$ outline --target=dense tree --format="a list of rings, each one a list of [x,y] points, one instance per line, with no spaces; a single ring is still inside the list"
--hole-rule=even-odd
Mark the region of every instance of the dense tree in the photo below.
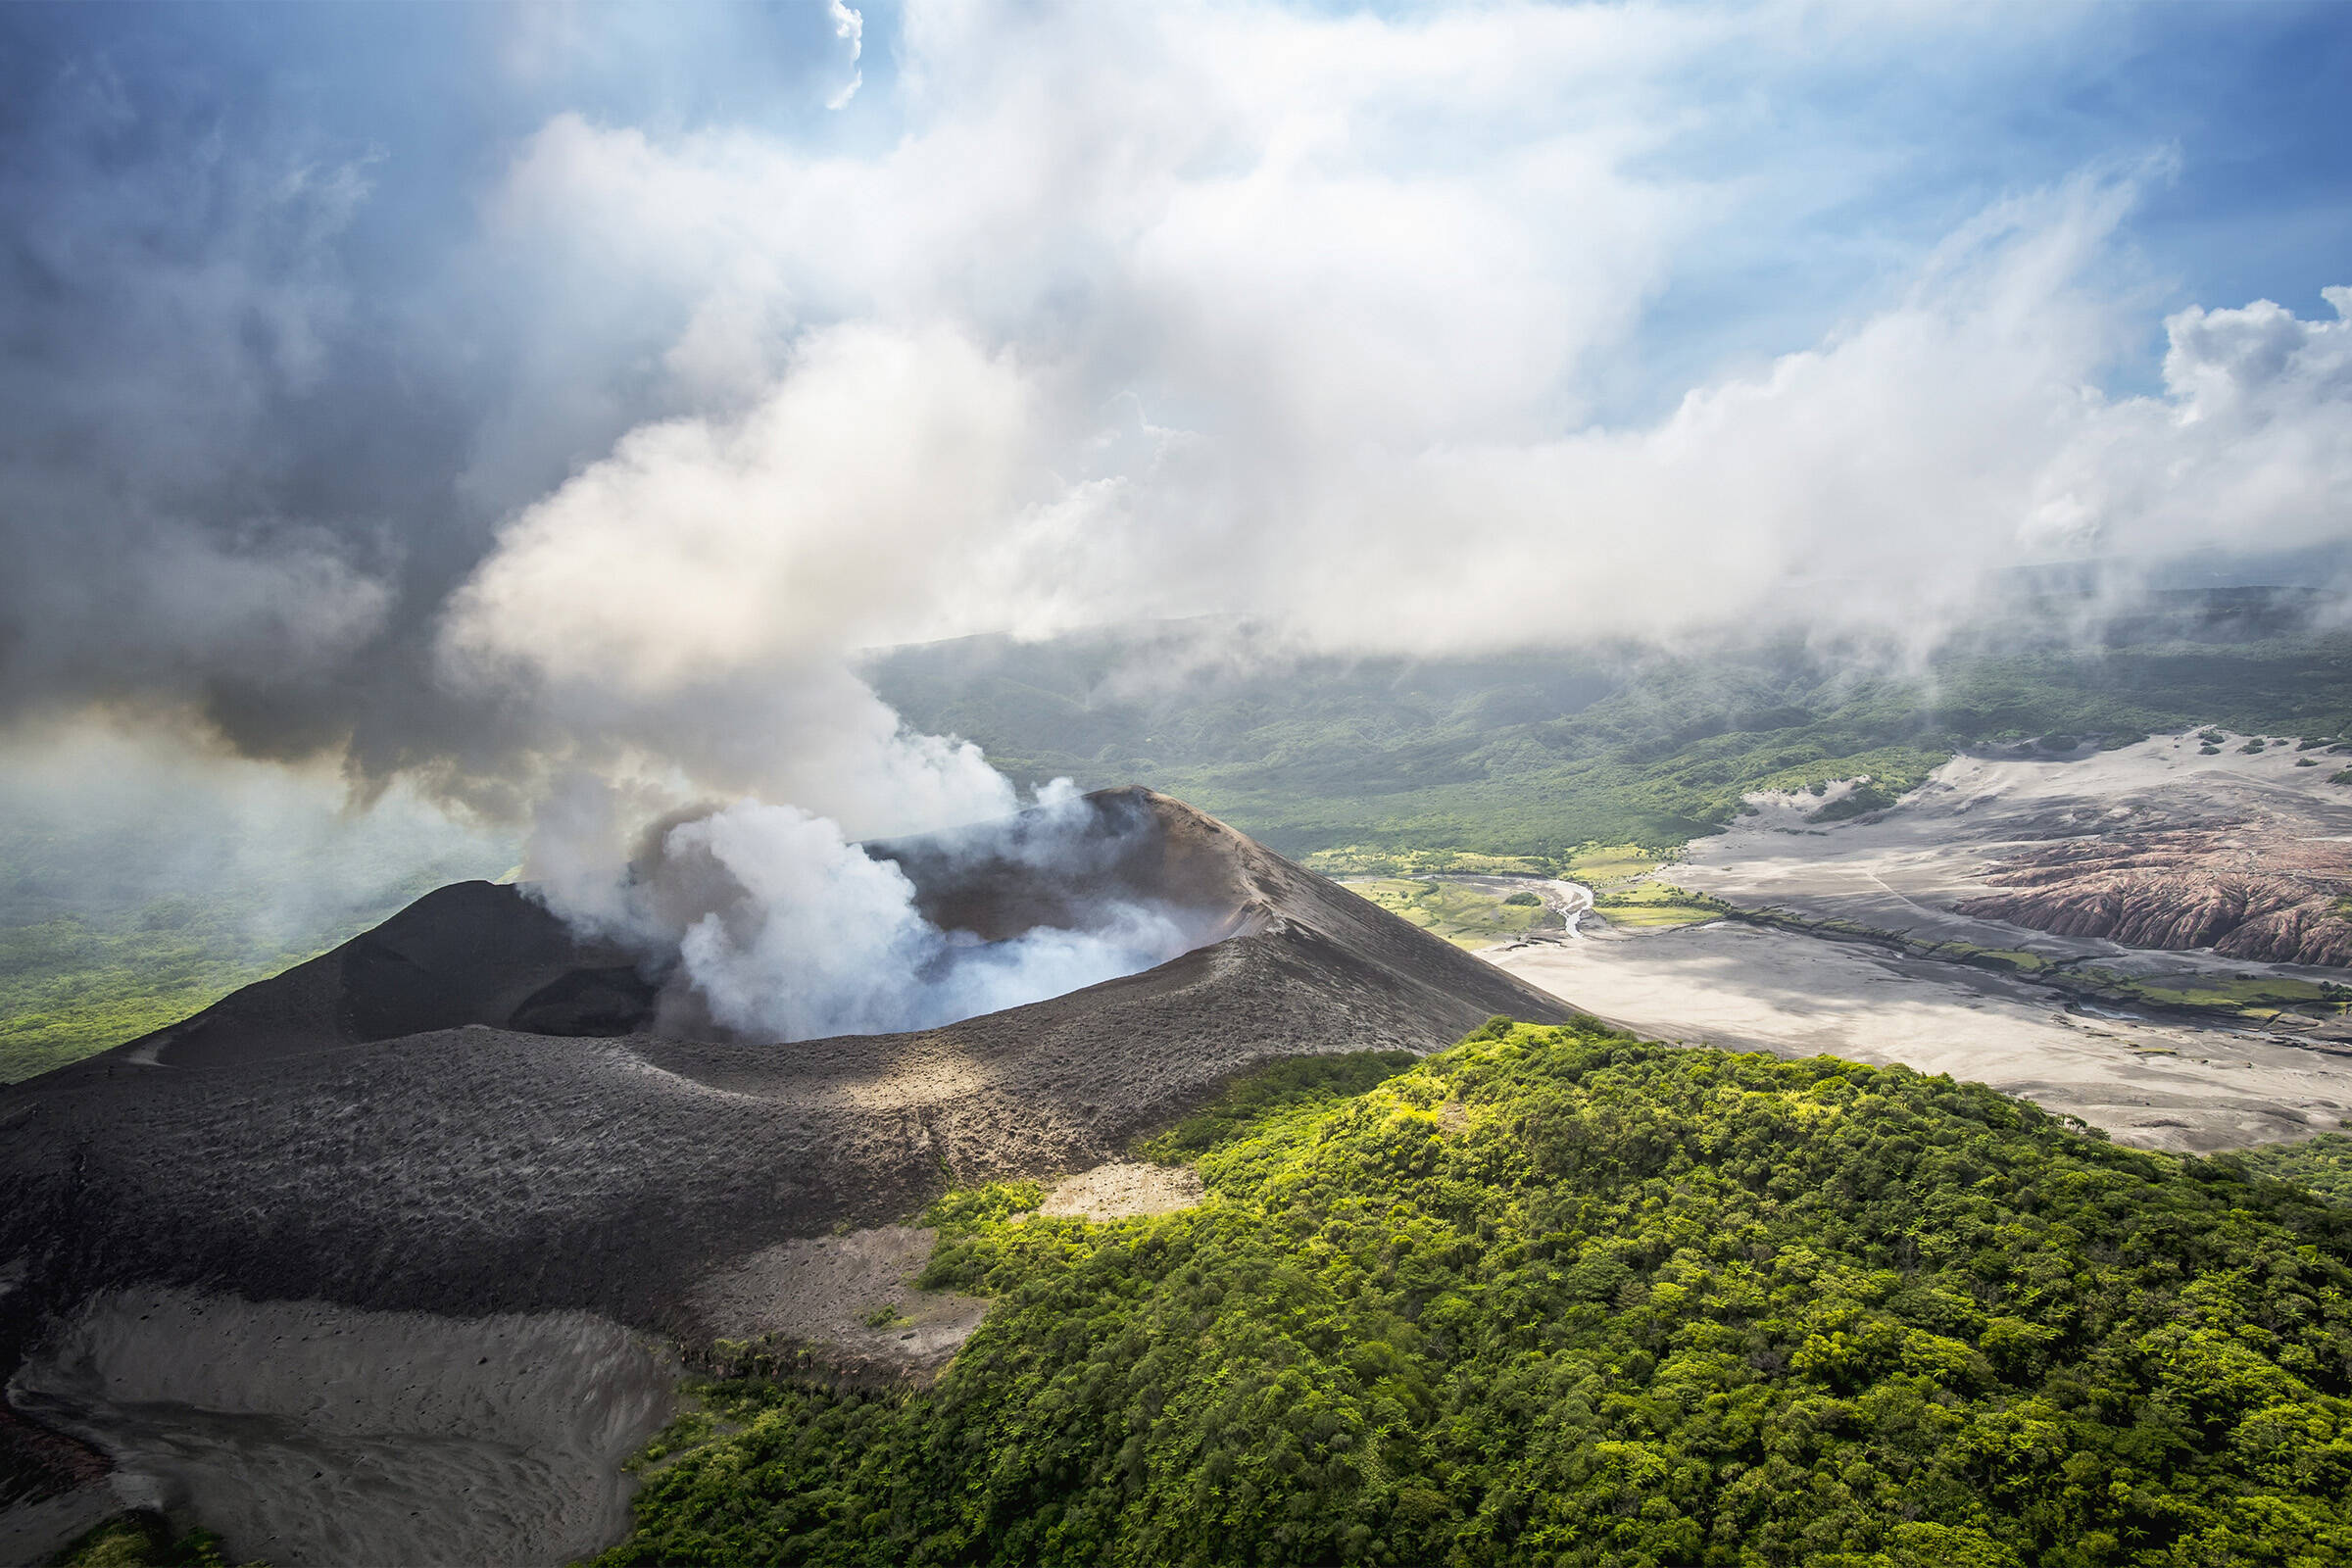
[[[2234,1166],[2123,1149],[1987,1090],[1899,1069],[1666,1048],[1603,1031],[1495,1025],[1358,1095],[1333,1080],[1245,1087],[1243,1100],[1160,1142],[1163,1156],[1196,1148],[1211,1198],[1192,1212],[1103,1226],[1010,1212],[1035,1193],[1004,1188],[948,1204],[928,1282],[994,1293],[990,1317],[935,1387],[896,1396],[729,1383],[657,1450],[633,1538],[604,1562],[1088,1563],[1363,1562],[1870,1565],[2336,1563],[2352,1560],[2352,1229],[2341,1209]]]

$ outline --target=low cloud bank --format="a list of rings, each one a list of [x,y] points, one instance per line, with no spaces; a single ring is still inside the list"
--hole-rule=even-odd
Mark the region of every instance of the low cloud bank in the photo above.
[[[520,833],[454,811],[407,779],[357,805],[346,777],[327,765],[291,766],[241,758],[141,715],[99,715],[17,735],[0,778],[0,929],[64,920],[98,932],[153,930],[168,939],[195,922],[251,956],[301,956],[382,919],[433,887],[464,879],[496,879],[515,865],[521,850]]]

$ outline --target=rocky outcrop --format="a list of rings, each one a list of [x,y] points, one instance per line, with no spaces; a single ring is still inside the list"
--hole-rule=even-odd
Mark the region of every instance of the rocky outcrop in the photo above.
[[[2129,946],[2173,951],[2210,949],[2222,956],[2259,961],[2352,967],[2352,858],[2339,842],[2276,836],[2189,831],[2067,841],[2024,852],[2002,860],[1986,880],[2002,891],[1962,902],[1958,911],[2064,936],[2109,940]]]

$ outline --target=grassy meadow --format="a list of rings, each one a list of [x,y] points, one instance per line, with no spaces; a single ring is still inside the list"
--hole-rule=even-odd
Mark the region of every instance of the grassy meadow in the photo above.
[[[1430,932],[1463,948],[1475,950],[1508,940],[1532,929],[1558,929],[1561,923],[1533,892],[1510,893],[1445,880],[1393,877],[1346,881],[1349,890]]]

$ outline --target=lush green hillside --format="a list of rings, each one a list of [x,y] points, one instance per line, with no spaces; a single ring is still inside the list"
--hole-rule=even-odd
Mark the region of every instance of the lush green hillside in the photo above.
[[[281,970],[311,954],[278,949],[187,900],[164,900],[131,918],[66,916],[26,925],[0,925],[0,1083],[22,1079],[139,1036],[197,1011],[229,991]]]
[[[296,946],[257,929],[248,916],[267,894],[237,889],[210,903],[173,896],[131,910],[98,908],[27,924],[0,923],[0,1083],[16,1081],[99,1052],[188,1016],[235,989],[282,971],[370,927],[445,879],[429,872],[380,903],[323,919]]]
[[[1141,781],[1196,804],[1294,857],[1358,846],[1351,866],[1435,849],[1529,858],[1555,871],[1579,845],[1677,846],[1731,819],[1745,792],[1869,774],[1885,794],[1900,793],[1961,747],[1998,741],[2103,739],[2114,744],[2205,722],[2252,733],[2334,740],[2352,730],[2352,635],[2312,635],[2195,598],[2171,614],[2112,626],[2097,644],[2055,641],[2041,622],[1989,630],[1912,664],[1879,651],[1776,643],[1678,655],[1632,649],[1532,654],[1506,660],[1296,659],[1271,650],[1231,662],[1205,656],[1240,632],[1185,629],[1021,644],[990,637],[892,652],[872,664],[875,685],[917,727],[975,738],[1001,766],[1029,779],[1067,773],[1089,786]]]
[[[2227,1156],[2256,1174],[2296,1184],[2339,1203],[2352,1204],[2352,1137],[2342,1133],[2328,1133],[2301,1142],[2249,1149]]]
[[[984,1192],[948,1206],[929,1281],[996,1295],[990,1316],[936,1387],[898,1396],[727,1384],[657,1446],[634,1536],[602,1563],[1371,1563],[1809,1564],[1827,1568],[1963,1568],[1998,1564],[2332,1564],[2352,1560],[2352,1215],[2236,1166],[2120,1149],[1992,1092],[1904,1070],[1665,1048],[1599,1031],[1496,1025],[1355,1097],[1337,1075],[1264,1079],[1157,1146],[1164,1155],[1197,1149],[1211,1199],[1195,1211],[1105,1226],[1010,1215],[1036,1189]]]

